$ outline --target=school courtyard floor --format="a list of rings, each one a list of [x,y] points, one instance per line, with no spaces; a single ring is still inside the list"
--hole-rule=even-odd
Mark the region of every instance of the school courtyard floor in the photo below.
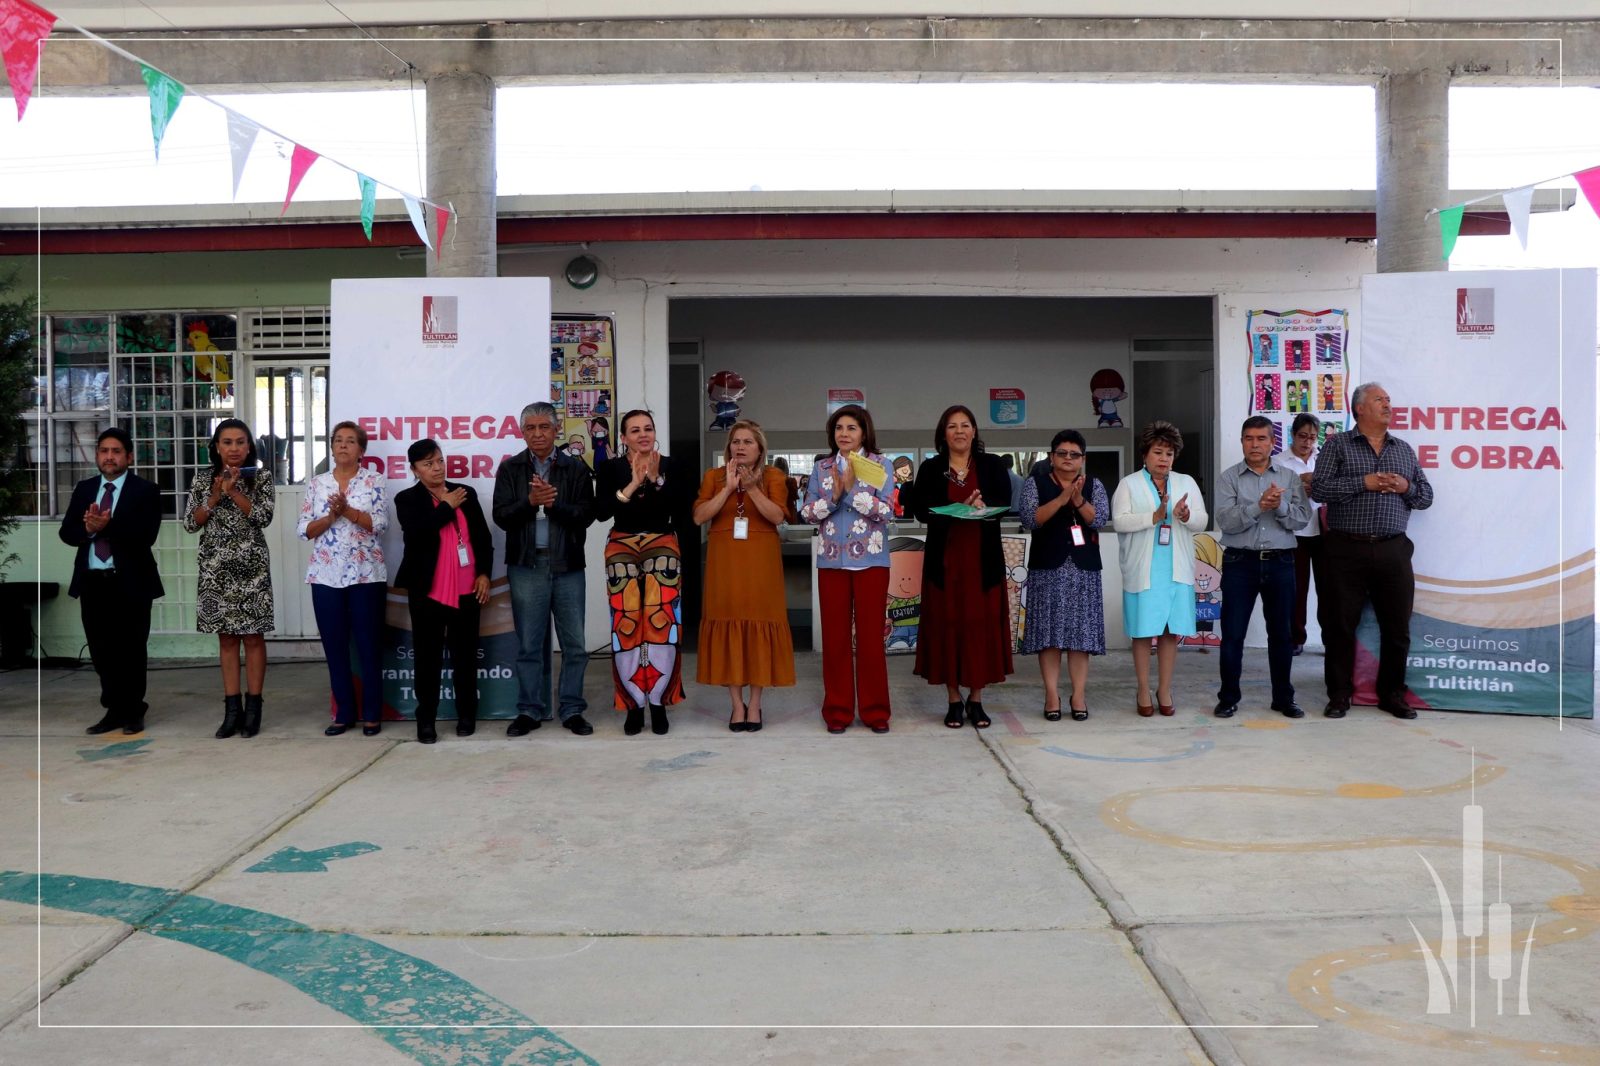
[[[771,694],[760,734],[729,733],[723,694],[694,686],[666,736],[625,737],[614,712],[595,710],[596,734],[581,739],[554,725],[512,740],[498,722],[421,747],[409,722],[325,739],[326,678],[320,662],[273,665],[260,737],[215,741],[218,681],[211,666],[154,671],[147,732],[88,737],[97,683],[89,670],[0,674],[0,1041],[0,1062],[25,1064],[513,1064],[1332,1063],[1599,1063],[1600,739],[1593,722],[1426,712],[1410,723],[1366,707],[1337,722],[1320,717],[1320,657],[1295,660],[1305,720],[1267,712],[1263,653],[1250,654],[1246,708],[1229,722],[1212,718],[1216,655],[1184,653],[1175,718],[1137,719],[1125,652],[1094,662],[1090,721],[1045,723],[1033,663],[987,696],[993,729],[945,729],[942,699],[894,659],[894,731],[827,736],[817,714],[820,662],[801,655],[799,686]],[[1461,839],[1467,810],[1483,815],[1482,878]],[[609,663],[597,659],[589,671],[589,700],[608,708]]]

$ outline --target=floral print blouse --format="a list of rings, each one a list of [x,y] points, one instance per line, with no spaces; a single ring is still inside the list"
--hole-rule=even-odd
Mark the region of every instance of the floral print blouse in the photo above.
[[[816,462],[809,480],[806,499],[799,512],[801,519],[820,528],[815,549],[818,569],[860,569],[889,565],[888,526],[893,517],[894,480],[891,473],[881,488],[875,489],[858,478],[851,493],[835,502],[832,495],[841,457],[834,455]],[[863,453],[864,457],[890,470],[883,456]]]
[[[382,538],[388,524],[388,517],[383,474],[362,466],[350,480],[347,497],[350,506],[371,515],[373,529],[369,532],[348,519],[338,519],[312,542],[312,551],[306,579],[307,583],[339,588],[366,583],[387,583],[388,577],[383,555]],[[305,539],[310,523],[330,514],[329,498],[339,490],[332,471],[314,476],[309,482],[301,505],[296,534]]]

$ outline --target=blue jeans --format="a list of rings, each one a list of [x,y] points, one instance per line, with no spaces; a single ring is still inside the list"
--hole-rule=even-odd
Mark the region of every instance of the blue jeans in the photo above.
[[[550,679],[551,668],[550,623],[553,616],[562,659],[559,681],[559,716],[564,721],[588,709],[582,690],[588,655],[584,641],[585,619],[585,584],[583,570],[552,574],[547,556],[541,554],[534,565],[509,565],[507,571],[513,614],[519,645],[516,666],[518,681],[518,714],[549,721]]]
[[[351,668],[350,643],[354,636],[362,683],[360,717],[366,722],[377,722],[382,719],[383,685],[381,670],[381,643],[387,587],[385,582],[368,582],[339,588],[312,583],[313,608],[328,666],[338,722],[348,725],[356,720],[357,702]]]
[[[1219,703],[1237,703],[1241,700],[1240,682],[1245,635],[1259,594],[1262,601],[1268,640],[1268,656],[1272,685],[1272,708],[1285,709],[1295,700],[1290,677],[1292,654],[1292,628],[1296,589],[1294,549],[1288,549],[1264,560],[1256,552],[1225,548],[1222,571],[1222,637],[1220,661],[1221,685],[1218,694]]]

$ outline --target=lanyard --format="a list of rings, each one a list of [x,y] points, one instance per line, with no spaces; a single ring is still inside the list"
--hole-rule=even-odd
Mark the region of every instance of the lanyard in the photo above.
[[[1170,525],[1170,519],[1172,512],[1172,504],[1170,499],[1171,481],[1172,476],[1169,472],[1167,481],[1169,490],[1169,497],[1166,504],[1166,511],[1162,525],[1166,526]],[[1155,484],[1154,480],[1147,468],[1142,472],[1159,503],[1161,495]]]

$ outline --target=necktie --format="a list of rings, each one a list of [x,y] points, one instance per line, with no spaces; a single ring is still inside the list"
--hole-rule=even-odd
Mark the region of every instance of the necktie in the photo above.
[[[96,558],[103,562],[111,559],[112,551],[109,541],[102,536],[97,536],[94,542],[94,551]],[[107,483],[104,488],[104,493],[99,506],[101,513],[109,515],[113,503],[114,488],[112,484]]]

